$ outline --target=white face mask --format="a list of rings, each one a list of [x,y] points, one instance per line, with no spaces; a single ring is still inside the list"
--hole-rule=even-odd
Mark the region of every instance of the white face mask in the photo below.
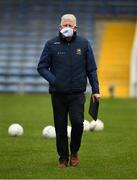
[[[60,31],[63,36],[68,37],[72,37],[74,32],[73,33],[73,29],[69,27],[66,27],[64,28]]]

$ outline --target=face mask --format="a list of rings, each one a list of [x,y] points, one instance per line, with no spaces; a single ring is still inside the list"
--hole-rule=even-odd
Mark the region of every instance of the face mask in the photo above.
[[[63,36],[66,37],[72,37],[74,32],[73,33],[73,29],[69,27],[66,27],[64,28],[60,31]]]

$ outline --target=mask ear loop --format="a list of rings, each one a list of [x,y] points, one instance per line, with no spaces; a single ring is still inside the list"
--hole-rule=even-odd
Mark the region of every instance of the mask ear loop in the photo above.
[[[62,27],[60,26],[62,25],[59,25],[59,29],[60,31]]]
[[[62,28],[60,24],[59,26],[59,30],[63,29]]]

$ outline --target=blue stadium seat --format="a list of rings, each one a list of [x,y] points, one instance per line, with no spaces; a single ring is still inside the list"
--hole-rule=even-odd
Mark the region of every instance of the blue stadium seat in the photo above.
[[[1,0],[0,5],[1,3],[0,10],[1,15],[0,28],[0,92],[21,92],[21,87],[23,92],[48,92],[48,84],[46,80],[42,79],[39,75],[36,70],[39,59],[43,48],[46,41],[54,36],[58,34],[58,28],[60,21],[60,16],[65,13],[73,12],[78,17],[79,27],[79,33],[88,38],[92,45],[95,40],[95,18],[99,18],[101,19],[105,17],[113,18],[114,17],[135,20],[137,16],[137,4],[136,0],[102,0],[98,1],[94,0],[75,0],[63,1],[65,0],[55,1],[42,1],[44,0],[36,1],[30,0],[24,1],[20,1],[14,0],[10,1]],[[90,91],[90,87],[87,87],[87,91]],[[65,9],[63,8],[65,3]],[[24,84],[21,86],[20,84]]]

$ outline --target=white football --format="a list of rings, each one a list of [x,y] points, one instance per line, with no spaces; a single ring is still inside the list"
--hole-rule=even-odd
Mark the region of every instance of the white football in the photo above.
[[[93,120],[92,120],[90,124],[90,130],[93,131],[94,131],[94,129],[97,123],[97,121]]]
[[[13,124],[9,126],[8,130],[8,134],[11,136],[19,136],[23,135],[24,129],[23,131],[23,127],[19,124]]]
[[[97,119],[97,122],[95,123],[97,123],[94,129],[94,131],[102,131],[104,128],[104,124],[101,120]]]
[[[71,126],[67,126],[67,135],[69,139],[71,136]]]
[[[83,124],[84,126],[84,131],[89,131],[90,129],[90,125],[89,121],[86,120],[85,119]]]
[[[55,138],[56,136],[55,130],[54,126],[49,126],[51,125],[47,126],[43,129],[42,133],[43,137],[48,138]]]

